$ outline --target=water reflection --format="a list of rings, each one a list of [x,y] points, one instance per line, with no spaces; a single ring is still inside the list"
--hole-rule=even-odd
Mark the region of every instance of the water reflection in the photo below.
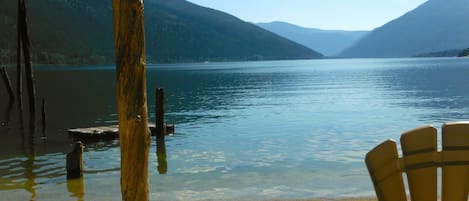
[[[115,78],[112,70],[106,71],[87,72],[77,71],[72,73],[64,71],[45,71],[38,67],[36,77],[37,93],[37,97],[43,97],[48,101],[47,128],[44,124],[41,131],[37,125],[32,125],[37,123],[37,119],[31,120],[25,117],[22,108],[18,103],[15,103],[17,110],[7,107],[0,117],[0,122],[5,122],[0,128],[0,134],[7,135],[0,143],[2,150],[2,154],[0,154],[0,159],[7,156],[20,156],[19,152],[25,154],[31,151],[31,145],[36,144],[45,145],[41,149],[35,150],[40,155],[51,153],[66,152],[71,141],[66,130],[67,128],[76,127],[83,127],[108,125],[117,119],[117,116],[112,116],[115,112],[115,87],[114,89]],[[0,99],[0,108],[11,104],[6,99]],[[29,130],[35,130],[36,134],[41,133],[40,136],[29,135]]]
[[[35,123],[35,118],[33,115],[29,121],[29,126],[27,130],[25,129],[24,124],[24,120],[22,110],[19,110],[19,118],[20,128],[19,130],[23,140],[22,144],[23,152],[26,156],[27,160],[23,163],[24,175],[26,180],[24,183],[24,189],[29,192],[31,196],[30,200],[36,200],[36,180],[37,174],[36,176],[35,155],[35,128],[36,130]],[[28,131],[26,136],[25,131]]]
[[[154,91],[156,86],[163,86],[167,93],[167,120],[178,127],[178,134],[164,141],[159,139],[152,146],[150,166],[150,175],[152,199],[171,200],[244,199],[256,199],[360,195],[373,195],[373,188],[363,163],[364,154],[373,146],[384,139],[397,136],[406,128],[414,128],[423,122],[428,123],[447,119],[467,118],[469,113],[469,92],[464,88],[469,84],[467,80],[469,60],[343,60],[231,63],[201,65],[193,64],[161,66],[151,66],[148,70],[148,91]],[[115,77],[112,68],[65,68],[66,70],[44,69],[37,72],[39,97],[45,97],[48,103],[47,141],[40,141],[41,127],[35,128],[15,110],[8,112],[6,100],[0,99],[2,121],[9,122],[7,126],[0,127],[0,135],[5,136],[0,142],[0,194],[13,197],[22,193],[40,200],[57,200],[84,199],[113,200],[119,199],[119,179],[120,153],[118,141],[85,144],[85,179],[74,181],[66,181],[65,170],[65,155],[70,149],[67,128],[99,126],[116,124]],[[148,93],[149,111],[154,119],[154,93]],[[85,194],[84,185],[88,188]]]
[[[35,191],[36,185],[36,178],[37,176],[35,172],[33,171],[35,170],[34,165],[35,157],[34,155],[30,155],[28,158],[28,160],[26,160],[24,170],[25,168],[25,176],[27,180],[26,180],[25,184],[25,188],[31,195],[31,199],[29,200],[35,200],[36,196],[36,189]]]
[[[36,194],[35,185],[36,187],[36,175],[34,172],[35,167],[34,166],[34,160],[35,160],[34,156],[28,156],[25,161],[19,160],[13,160],[9,162],[15,164],[15,166],[7,164],[0,163],[0,167],[8,166],[13,169],[11,172],[12,175],[18,175],[16,176],[12,176],[5,178],[1,178],[4,180],[0,184],[0,190],[10,190],[23,189],[30,193],[30,200],[35,200]],[[24,178],[21,177],[24,175]]]
[[[166,174],[168,170],[168,166],[166,156],[166,148],[164,136],[163,137],[157,138],[156,143],[157,143],[156,147],[157,151],[156,153],[157,157],[157,167],[159,174]]]
[[[84,201],[85,194],[85,190],[84,177],[80,177],[79,179],[75,179],[67,180],[67,189],[71,196],[77,198],[77,201]]]
[[[422,121],[432,122],[436,121],[440,122],[469,119],[469,92],[467,89],[469,85],[469,79],[466,78],[469,76],[469,59],[430,59],[428,60],[416,60],[394,61],[400,62],[403,67],[397,68],[385,68],[376,70],[377,74],[376,81],[382,86],[391,91],[389,98],[401,100],[390,103],[406,108],[413,108],[423,111],[419,114]]]
[[[220,119],[233,117],[232,114],[222,111],[244,107],[243,102],[247,99],[261,95],[267,92],[271,92],[285,88],[284,84],[291,85],[290,81],[305,76],[294,72],[269,72],[270,68],[265,72],[255,72],[257,70],[265,68],[265,66],[258,67],[239,67],[240,64],[231,64],[191,65],[189,67],[182,65],[175,65],[170,68],[162,68],[159,66],[150,66],[148,70],[148,84],[152,89],[152,86],[163,86],[167,92],[167,110],[171,117],[176,119],[175,121],[179,123],[185,123],[199,121],[216,122]],[[154,100],[154,94],[149,94],[149,100]]]
[[[4,119],[5,124],[0,129],[0,134],[4,137],[1,144],[2,154],[0,154],[0,190],[25,190],[29,195],[31,200],[37,200],[37,187],[43,183],[37,181],[50,177],[53,178],[64,174],[59,172],[56,163],[52,163],[53,160],[49,159],[37,159],[36,155],[38,151],[36,148],[38,144],[36,141],[37,122],[35,116],[30,116],[29,120],[25,120],[21,104],[9,102],[8,106],[5,112]],[[12,142],[19,139],[19,143],[12,143]],[[16,104],[18,110],[13,110]],[[17,117],[16,121],[11,117]],[[11,153],[13,149],[17,153]]]

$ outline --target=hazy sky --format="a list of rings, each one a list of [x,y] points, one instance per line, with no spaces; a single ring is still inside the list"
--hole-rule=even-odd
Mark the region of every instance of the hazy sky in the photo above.
[[[354,30],[370,30],[380,26],[398,17],[415,8],[427,0],[189,0],[189,1],[203,6],[212,8],[229,13],[246,21],[253,22],[260,22],[283,21],[311,28]]]

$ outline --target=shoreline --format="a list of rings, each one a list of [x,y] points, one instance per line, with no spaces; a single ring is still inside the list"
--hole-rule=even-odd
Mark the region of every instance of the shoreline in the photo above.
[[[357,197],[353,198],[345,197],[343,198],[323,198],[305,199],[280,199],[262,200],[263,201],[377,201],[377,198],[373,197]]]
[[[238,199],[232,200],[225,200],[228,201],[378,201],[376,197],[339,197],[337,198],[321,198],[301,199],[269,199],[251,200],[247,199],[237,200]],[[216,200],[207,199],[205,200],[198,200],[201,201],[214,201]]]

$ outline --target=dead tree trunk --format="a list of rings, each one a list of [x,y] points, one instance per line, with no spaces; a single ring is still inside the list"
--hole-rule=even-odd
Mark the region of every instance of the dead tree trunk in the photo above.
[[[22,77],[21,58],[21,49],[22,51],[21,45],[21,41],[22,39],[21,34],[22,30],[21,19],[21,1],[23,0],[16,0],[18,1],[17,26],[17,89],[18,107],[21,113],[22,111],[22,103],[23,105],[22,96]]]
[[[143,4],[143,0],[113,0],[114,30],[114,40],[116,57],[118,113],[120,138],[121,158],[121,187],[122,199],[125,201],[149,201],[148,161],[151,140],[148,128],[148,124],[146,94],[145,46],[144,33]]]
[[[6,87],[10,98],[10,102],[13,102],[15,98],[13,89],[11,83],[10,79],[7,72],[5,68],[1,68],[1,71],[0,69],[4,82],[4,83]]]
[[[29,33],[27,24],[28,24],[27,20],[26,7],[24,0],[22,0],[21,3],[20,13],[21,19],[21,27],[22,31],[21,35],[23,47],[23,53],[26,71],[26,84],[27,84],[29,104],[30,112],[31,117],[35,117],[36,107],[35,99],[36,93],[34,83],[34,76],[32,67],[31,52],[31,47]]]

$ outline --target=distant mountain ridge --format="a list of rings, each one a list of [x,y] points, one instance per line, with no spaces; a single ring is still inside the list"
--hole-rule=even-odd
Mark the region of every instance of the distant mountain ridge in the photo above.
[[[463,50],[461,49],[452,49],[454,50],[449,50],[434,52],[424,53],[412,56],[415,57],[456,57],[460,55]]]
[[[354,31],[332,30],[326,30],[311,28],[307,28],[292,24],[284,22],[274,21],[276,22],[264,23],[257,23],[257,25],[267,30],[303,45],[319,52],[327,56],[336,56],[340,53],[345,49],[349,47],[368,33],[370,31]]]
[[[469,46],[469,0],[429,0],[413,10],[398,18],[374,30],[351,47],[341,53],[340,56],[345,57],[407,57],[432,52],[436,52],[454,49],[463,49]]]
[[[187,62],[239,60],[282,59],[302,59],[321,58],[322,55],[299,44],[278,36],[228,14],[193,4],[184,0],[145,0],[145,23],[147,56],[150,62]],[[114,62],[113,38],[112,1],[90,0],[35,0],[27,2],[28,12],[31,23],[31,34],[35,61],[42,63],[110,63]],[[0,62],[14,61],[16,30],[16,1],[0,1],[0,26],[3,31],[0,40]]]
[[[413,56],[416,57],[465,57],[469,55],[469,48],[464,48],[466,49],[457,49],[441,51],[435,52],[425,53]]]

